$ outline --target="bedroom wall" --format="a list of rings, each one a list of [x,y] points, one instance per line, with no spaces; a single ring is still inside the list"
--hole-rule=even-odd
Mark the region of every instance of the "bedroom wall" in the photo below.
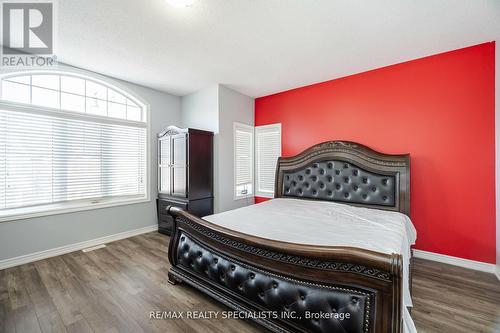
[[[233,121],[253,125],[254,119],[254,98],[239,93],[221,84],[214,84],[192,94],[182,97],[182,126],[214,131],[214,212],[220,212],[248,205],[253,203],[253,199],[234,200],[233,191],[234,168]]]
[[[349,140],[359,142],[386,153],[411,153],[411,216],[418,232],[417,249],[488,263],[495,263],[496,242],[495,223],[495,43],[485,43],[479,45],[374,70],[259,98],[255,102],[255,125],[282,123],[282,156],[291,156],[314,144],[329,140]]]
[[[253,126],[254,122],[254,98],[245,95],[235,91],[223,85],[219,85],[219,124],[220,132],[218,149],[219,149],[218,157],[219,165],[219,180],[218,184],[220,188],[218,204],[215,211],[220,212],[246,206],[254,203],[253,198],[234,200],[234,142],[233,123],[238,122]]]
[[[149,202],[63,214],[5,222],[0,223],[0,267],[3,260],[68,245],[142,228],[157,225],[155,196],[157,196],[157,177],[156,134],[160,132],[168,125],[180,123],[180,97],[175,96],[152,89],[119,80],[115,80],[142,98],[150,105],[151,125],[150,139],[151,159],[151,184],[150,188],[151,198]]]
[[[500,192],[500,147],[500,52],[496,46],[495,51],[495,124],[496,132],[495,130],[496,148],[496,193]],[[500,218],[497,218],[496,225],[496,274],[498,279],[500,280]],[[496,206],[497,217],[500,217],[500,197],[497,195]],[[499,39],[500,37],[500,31],[499,33]]]

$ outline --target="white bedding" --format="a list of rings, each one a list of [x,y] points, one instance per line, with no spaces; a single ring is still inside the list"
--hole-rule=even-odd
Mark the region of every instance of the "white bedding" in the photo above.
[[[208,216],[203,218],[213,223],[239,232],[264,238],[301,244],[356,247],[389,254],[396,253],[402,255],[404,267],[403,272],[404,279],[403,288],[403,314],[404,332],[413,333],[417,331],[406,307],[413,306],[409,290],[409,263],[411,255],[410,246],[416,242],[416,231],[410,219],[405,214],[374,209],[356,207],[332,202],[303,200],[287,198],[280,198],[267,201],[262,203]]]

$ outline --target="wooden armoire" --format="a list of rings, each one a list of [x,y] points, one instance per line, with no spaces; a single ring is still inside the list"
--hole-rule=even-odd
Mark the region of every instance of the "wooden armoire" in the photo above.
[[[199,217],[213,214],[213,132],[199,130],[190,128],[184,129],[174,126],[170,126],[158,136],[158,197],[157,201],[159,232],[170,235],[172,228],[172,217],[166,213],[166,208],[170,205],[180,207]]]

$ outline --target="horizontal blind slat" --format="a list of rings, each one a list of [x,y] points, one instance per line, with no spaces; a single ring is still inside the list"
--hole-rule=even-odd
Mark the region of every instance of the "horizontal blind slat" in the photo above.
[[[264,194],[270,195],[274,194],[275,176],[277,161],[281,153],[281,124],[272,124],[274,125],[258,126],[256,128],[256,156],[257,192]]]
[[[0,110],[0,209],[7,209],[77,200],[121,196],[144,196],[146,188],[145,183],[147,175],[146,166],[146,129],[130,126],[62,118],[5,110]]]

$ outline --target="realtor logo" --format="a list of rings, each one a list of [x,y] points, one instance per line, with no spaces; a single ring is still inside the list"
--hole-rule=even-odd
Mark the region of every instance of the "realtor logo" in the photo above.
[[[1,68],[7,68],[45,67],[57,65],[56,58],[55,36],[57,31],[56,20],[56,0],[46,0],[27,2],[22,2],[22,0],[1,0],[1,12],[0,17],[2,21],[0,27],[2,28],[1,35],[2,41],[1,54]]]
[[[3,30],[2,37],[4,54],[53,54],[53,3],[27,3],[7,2],[2,4],[2,26]]]

